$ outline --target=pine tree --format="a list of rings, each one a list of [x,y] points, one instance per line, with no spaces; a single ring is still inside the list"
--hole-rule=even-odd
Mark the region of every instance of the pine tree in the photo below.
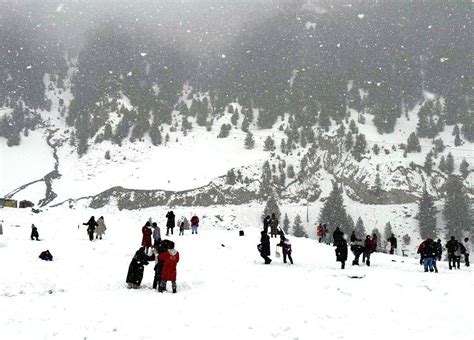
[[[275,149],[275,144],[273,139],[269,136],[265,139],[264,144],[264,151],[274,151]]]
[[[235,126],[237,126],[237,125],[239,118],[239,113],[238,109],[235,109],[233,113],[232,112],[231,120],[231,124]]]
[[[244,144],[245,148],[248,149],[253,149],[255,145],[255,141],[252,133],[250,132],[248,132],[245,139]]]
[[[280,145],[280,149],[283,154],[287,154],[287,148],[286,144],[285,139],[282,139]]]
[[[289,164],[287,170],[287,174],[288,178],[295,178],[295,173],[293,165]]]
[[[424,191],[418,205],[419,210],[417,216],[419,228],[420,235],[422,239],[430,238],[435,239],[437,232],[437,221],[436,216],[437,212],[434,203],[433,198],[425,189]]]
[[[373,148],[372,149],[375,155],[378,155],[380,151],[380,149],[378,145],[379,144],[374,144]]]
[[[415,133],[411,133],[407,141],[407,145],[406,150],[408,153],[413,152],[421,152],[421,148],[419,140]]]
[[[156,118],[155,118],[151,126],[149,133],[152,143],[155,146],[161,145],[162,141],[162,136],[160,131],[160,127]]]
[[[298,213],[295,217],[293,224],[293,235],[296,237],[307,237],[307,234],[302,224],[302,222],[301,218],[299,214]]]
[[[274,194],[270,195],[267,201],[262,217],[262,219],[266,216],[270,216],[274,213],[277,219],[280,220],[281,214],[277,201],[275,198]]]
[[[358,134],[356,138],[356,141],[352,150],[352,154],[357,161],[359,162],[362,160],[362,156],[365,152],[367,143],[366,142],[365,135],[363,134]]]
[[[225,124],[225,123],[221,125],[221,129],[217,137],[218,138],[225,138],[229,136],[229,132],[230,132],[232,128],[230,124]]]
[[[446,171],[446,161],[444,156],[443,155],[440,159],[439,166],[438,166],[440,171],[445,173]]]
[[[446,158],[446,172],[451,175],[454,170],[454,159],[451,153],[448,153],[447,157]]]
[[[331,121],[329,116],[326,110],[321,110],[319,117],[319,126],[327,132],[328,130],[329,132],[329,126],[331,126]]]
[[[456,134],[455,135],[454,145],[456,146],[460,146],[462,143],[462,141],[460,137],[459,129],[458,129]],[[456,126],[457,128],[457,125]]]
[[[450,175],[445,184],[446,192],[444,209],[443,213],[446,223],[448,233],[460,239],[465,231],[470,231],[473,222],[470,213],[470,201],[465,188],[460,177],[454,175]]]
[[[347,214],[347,221],[346,223],[341,230],[347,235],[350,235],[353,230],[355,230],[355,224],[353,219],[352,216],[351,216]]]
[[[283,220],[283,232],[284,230],[285,234],[288,234],[289,232],[290,225],[290,221],[286,212]]]
[[[226,180],[226,184],[230,185],[234,185],[236,182],[236,177],[235,173],[233,169],[230,169],[227,173]]]
[[[458,125],[456,124],[453,129],[452,135],[455,136],[460,134],[460,130]]]
[[[351,131],[348,131],[345,137],[345,141],[344,143],[346,151],[350,151],[353,146],[353,139]]]
[[[341,123],[339,126],[339,128],[337,130],[337,136],[341,138],[345,136],[345,129],[344,124]]]
[[[469,174],[469,164],[464,158],[460,165],[459,170],[463,178],[466,179]]]
[[[352,118],[349,125],[349,128],[352,133],[352,134],[356,134],[358,133],[358,129],[354,120]]]
[[[426,156],[425,160],[424,165],[423,167],[427,175],[430,176],[432,172],[433,166],[432,153],[430,150]]]
[[[208,102],[206,97],[205,100],[199,105],[197,105],[196,112],[196,121],[197,125],[202,126],[207,126],[208,122],[207,123],[208,113]]]
[[[269,161],[265,161],[263,165],[261,178],[260,189],[260,193],[263,198],[267,198],[268,196],[272,194],[273,190],[272,181],[272,173]]]
[[[333,230],[337,227],[342,228],[347,224],[347,214],[344,205],[342,193],[342,188],[338,186],[337,182],[333,182],[333,188],[329,196],[324,203],[320,213],[319,220],[323,223],[327,223],[329,227]]]
[[[377,172],[376,177],[374,182],[374,186],[373,191],[375,195],[375,196],[380,197],[383,191],[382,188],[382,184],[379,172]]]
[[[355,230],[356,237],[362,240],[364,240],[366,233],[364,223],[361,217],[359,217],[356,223]]]
[[[244,119],[241,126],[241,130],[245,132],[249,132],[249,121],[247,117],[244,117]]]

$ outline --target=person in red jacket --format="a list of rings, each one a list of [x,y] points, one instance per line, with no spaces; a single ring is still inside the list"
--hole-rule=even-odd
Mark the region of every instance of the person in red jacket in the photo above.
[[[152,235],[153,231],[152,231],[150,222],[148,220],[145,225],[142,228],[142,242],[141,244],[144,248],[145,246],[145,251],[148,253],[149,248],[152,246]]]
[[[179,261],[179,251],[175,250],[175,246],[174,242],[170,241],[168,245],[168,250],[158,255],[159,260],[163,262],[163,266],[161,274],[161,279],[158,290],[159,292],[163,292],[166,288],[167,281],[171,281],[172,285],[173,293],[177,293],[176,277],[177,273],[176,270],[177,264]]]
[[[197,216],[193,216],[190,221],[191,223],[192,234],[198,234],[197,229],[199,226],[199,218]]]

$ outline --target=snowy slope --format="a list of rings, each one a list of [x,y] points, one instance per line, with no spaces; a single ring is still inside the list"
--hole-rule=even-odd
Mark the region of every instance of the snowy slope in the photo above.
[[[330,246],[316,244],[313,240],[292,238],[295,266],[284,265],[278,258],[269,266],[264,266],[256,250],[259,240],[258,229],[250,227],[257,222],[247,218],[247,211],[243,209],[239,225],[245,227],[245,237],[238,237],[234,224],[219,223],[210,217],[219,214],[226,220],[231,220],[232,211],[217,208],[209,211],[194,210],[206,215],[198,236],[187,234],[183,237],[173,236],[182,258],[178,266],[178,294],[160,294],[150,289],[153,276],[153,264],[146,266],[142,289],[134,291],[127,290],[124,282],[129,263],[141,240],[140,226],[150,216],[159,217],[158,221],[163,227],[165,209],[150,209],[137,212],[118,212],[110,208],[100,211],[79,211],[57,208],[38,215],[32,215],[21,210],[2,210],[4,235],[0,237],[0,283],[0,327],[3,339],[150,339],[158,337],[182,339],[196,337],[236,339],[370,339],[382,337],[386,339],[471,339],[474,331],[470,315],[474,284],[472,270],[448,271],[446,262],[439,263],[440,274],[424,274],[417,260],[374,254],[371,268],[362,266],[341,271]],[[108,228],[106,238],[98,242],[88,242],[85,228],[76,226],[88,218],[89,214],[104,214]],[[42,242],[29,241],[29,226],[33,222],[38,226]],[[38,253],[48,248],[56,258],[48,264],[38,259]],[[176,210],[177,216],[191,216],[192,208]],[[365,276],[361,279],[350,279],[352,275]],[[272,240],[272,250],[277,241]]]

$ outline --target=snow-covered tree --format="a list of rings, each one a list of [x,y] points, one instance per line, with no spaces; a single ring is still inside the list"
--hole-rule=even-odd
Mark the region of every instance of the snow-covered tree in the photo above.
[[[420,235],[423,240],[429,237],[433,239],[436,237],[437,231],[437,221],[436,217],[437,211],[434,205],[434,201],[432,195],[431,197],[425,189],[419,201],[418,208],[418,212],[417,216],[419,228]]]
[[[302,224],[302,222],[301,218],[299,214],[298,213],[295,217],[293,224],[293,235],[296,237],[307,237],[307,234]]]

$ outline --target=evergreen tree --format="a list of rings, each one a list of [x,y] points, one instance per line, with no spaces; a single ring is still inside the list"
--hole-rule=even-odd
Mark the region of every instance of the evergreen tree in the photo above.
[[[226,180],[226,184],[230,185],[234,185],[236,182],[236,177],[235,173],[233,169],[230,169],[227,173]]]
[[[455,136],[460,134],[460,130],[458,125],[456,124],[453,129],[452,135]]]
[[[270,195],[265,206],[263,214],[262,219],[266,216],[270,216],[274,213],[277,219],[280,220],[281,214],[277,201],[274,195],[272,195],[274,194]]]
[[[405,234],[402,239],[404,244],[405,245],[409,245],[411,240],[411,238],[409,234]]]
[[[451,153],[448,153],[447,157],[446,158],[446,172],[451,175],[454,170],[454,159]]]
[[[272,114],[269,110],[261,108],[259,111],[258,119],[257,121],[257,125],[262,129],[269,129],[273,127],[273,126],[276,122],[278,117],[274,114]]]
[[[460,134],[459,129],[458,129],[456,134],[455,135],[454,145],[456,146],[460,146],[462,143],[462,139],[461,141]],[[457,125],[456,126],[457,128]]]
[[[375,196],[380,197],[383,191],[382,188],[382,184],[379,172],[378,171],[375,178],[373,191],[375,195]]]
[[[329,116],[326,110],[321,110],[319,117],[319,124],[320,128],[324,129],[326,132],[329,131],[329,127],[331,126],[331,121]]]
[[[447,168],[446,167],[446,161],[444,156],[441,156],[439,164],[439,166],[438,166],[440,171],[445,173]]]
[[[337,130],[337,136],[341,138],[345,136],[345,129],[344,124],[341,123],[339,126],[339,128]]]
[[[333,182],[333,188],[329,196],[326,200],[320,212],[319,220],[323,223],[327,223],[331,230],[333,230],[337,227],[344,229],[347,224],[347,216],[345,208],[343,203],[342,188],[338,186],[337,182]]]
[[[350,151],[353,146],[353,139],[351,131],[348,131],[345,137],[345,141],[344,143],[346,151]]]
[[[272,173],[269,161],[265,161],[263,165],[261,178],[260,189],[260,195],[264,198],[266,198],[273,193],[272,184]]]
[[[162,137],[159,124],[158,125],[158,121],[155,117],[154,119],[150,129],[149,134],[153,145],[156,146],[161,145],[162,143]]]
[[[230,132],[232,128],[230,124],[225,124],[225,123],[221,125],[221,129],[217,137],[218,138],[225,138],[229,136],[229,132]]]
[[[436,155],[444,151],[445,147],[443,141],[440,139],[435,139],[434,141],[433,139],[434,149],[435,155]]]
[[[289,164],[287,170],[287,174],[288,178],[292,178],[291,179],[295,178],[295,173],[293,165]]]
[[[196,121],[197,125],[202,126],[206,126],[208,122],[207,123],[208,115],[208,103],[206,99],[202,104],[198,105],[198,106],[196,110]]]
[[[239,118],[239,113],[238,109],[235,109],[233,113],[232,112],[231,120],[231,124],[235,126],[237,126],[237,125]]]
[[[434,203],[433,198],[425,189],[419,202],[418,207],[419,210],[417,216],[419,228],[420,235],[422,239],[430,238],[435,239],[437,232],[437,221],[436,216],[437,212]]]
[[[284,230],[285,234],[288,234],[289,232],[290,225],[290,221],[286,212],[283,220],[283,232]]]
[[[245,148],[248,149],[253,149],[255,145],[255,141],[252,133],[250,132],[248,132],[245,139],[244,144]]]
[[[280,149],[283,154],[287,154],[287,146],[285,140],[286,139],[282,139],[280,145]]]
[[[352,133],[353,134],[357,134],[359,132],[355,122],[352,118],[349,125],[349,128]]]
[[[346,223],[341,230],[347,235],[350,235],[353,230],[355,230],[355,224],[353,219],[352,216],[351,216],[347,214],[347,221]]]
[[[241,126],[241,130],[245,132],[249,132],[249,121],[247,117],[244,117],[244,119]]]
[[[301,218],[299,214],[298,213],[295,217],[293,224],[293,235],[296,237],[307,237],[307,234],[302,224],[302,222]]]
[[[448,233],[455,236],[459,239],[462,237],[464,232],[470,231],[473,223],[472,218],[470,215],[470,201],[465,188],[460,177],[454,175],[450,175],[445,184],[446,191],[444,211],[443,212],[447,227]]]
[[[433,166],[432,153],[430,150],[426,156],[425,160],[424,165],[423,167],[427,175],[430,176],[432,172]]]
[[[469,174],[469,163],[464,159],[463,159],[460,165],[459,170],[463,178],[466,179]]]
[[[407,141],[407,145],[406,150],[408,153],[413,152],[421,152],[421,148],[419,140],[415,133],[411,133]]]
[[[367,143],[366,142],[365,135],[363,134],[358,134],[356,138],[356,141],[352,150],[352,154],[357,161],[359,162],[362,160],[362,156],[365,152]]]
[[[380,149],[378,145],[379,144],[374,144],[373,148],[372,149],[375,155],[378,155],[380,151]]]
[[[474,114],[470,111],[466,113],[468,114],[463,115],[462,120],[463,125],[462,128],[462,132],[465,138],[466,139],[471,142],[474,142]]]
[[[362,240],[364,240],[366,235],[365,226],[363,221],[361,217],[359,217],[356,223],[355,227],[355,231],[356,237]]]
[[[265,139],[264,144],[264,151],[274,151],[275,149],[275,144],[273,139],[269,136]]]

